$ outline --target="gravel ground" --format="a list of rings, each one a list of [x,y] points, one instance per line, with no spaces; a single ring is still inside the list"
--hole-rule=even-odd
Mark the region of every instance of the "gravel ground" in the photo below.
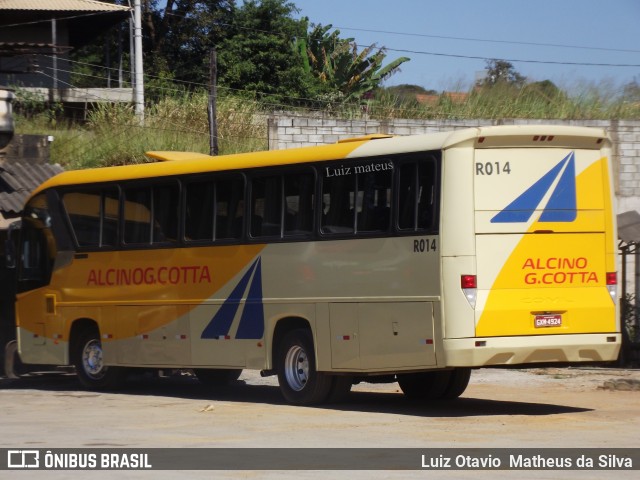
[[[234,386],[213,391],[188,376],[165,378],[137,376],[122,391],[113,393],[90,392],[80,389],[73,374],[45,374],[17,380],[0,379],[0,424],[2,428],[0,448],[151,448],[156,447],[295,448],[299,447],[372,448],[610,448],[637,447],[640,436],[640,371],[596,368],[550,368],[525,370],[485,369],[474,371],[467,391],[457,401],[426,404],[408,400],[401,394],[397,384],[357,384],[345,403],[315,407],[296,407],[285,404],[280,394],[274,377],[263,378],[256,372],[245,372]],[[376,478],[524,478],[600,478],[611,474],[618,478],[637,478],[637,471],[451,471],[447,472],[313,471],[238,471],[138,472],[26,472],[1,478],[76,478],[89,473],[94,478],[244,478],[346,478],[350,480]]]

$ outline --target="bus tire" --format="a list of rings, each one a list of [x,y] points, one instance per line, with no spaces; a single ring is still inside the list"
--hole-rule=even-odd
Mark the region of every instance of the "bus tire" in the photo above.
[[[353,384],[353,377],[351,376],[336,375],[332,377],[332,383],[330,392],[327,399],[327,403],[340,403],[346,400],[350,392],[351,388]]]
[[[218,387],[227,385],[238,380],[242,372],[242,369],[194,369],[193,371],[200,382],[208,386]]]
[[[16,379],[28,372],[22,363],[18,351],[17,340],[12,340],[6,344],[4,352],[4,372],[7,378]]]
[[[333,384],[333,378],[325,373],[317,371],[312,336],[310,331],[305,329],[296,329],[287,333],[282,340],[277,351],[277,372],[280,389],[286,400],[290,403],[300,405],[308,405],[321,403],[327,399]]]
[[[451,374],[450,370],[424,372],[398,375],[398,382],[402,391],[407,398],[422,400],[435,400],[443,398],[449,385]]]
[[[101,342],[98,331],[94,329],[84,329],[76,340],[74,350],[73,361],[78,379],[83,386],[90,389],[99,390],[104,390],[115,389],[122,385],[125,375],[125,369],[120,367],[105,366],[103,362],[103,352]]]
[[[471,368],[455,368],[451,373],[448,385],[442,397],[444,399],[454,399],[459,397],[466,389],[469,383],[471,372]]]

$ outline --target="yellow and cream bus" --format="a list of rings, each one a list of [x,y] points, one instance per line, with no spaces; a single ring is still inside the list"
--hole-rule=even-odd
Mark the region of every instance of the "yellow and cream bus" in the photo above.
[[[191,369],[201,381],[220,384],[237,379],[243,368],[277,375],[283,395],[291,403],[308,404],[341,398],[355,381],[397,380],[406,395],[423,399],[456,398],[466,389],[471,369],[488,366],[615,361],[621,341],[617,311],[615,223],[610,159],[612,146],[604,130],[553,126],[508,126],[476,128],[406,137],[370,136],[323,146],[215,157],[187,152],[149,152],[158,163],[64,172],[42,184],[29,199],[23,213],[18,255],[17,333],[21,360],[28,364],[75,365],[81,383],[90,388],[114,388],[129,368]]]

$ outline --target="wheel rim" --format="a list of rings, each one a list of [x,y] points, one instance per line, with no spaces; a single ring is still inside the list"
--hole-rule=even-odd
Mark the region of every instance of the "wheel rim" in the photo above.
[[[309,377],[309,370],[310,370],[308,357],[306,352],[301,346],[293,346],[287,353],[285,360],[285,365],[284,372],[288,384],[294,391],[300,391],[305,387]]]
[[[85,373],[89,376],[96,379],[105,375],[105,367],[103,361],[103,354],[100,341],[96,339],[91,339],[84,347],[82,355],[82,366]]]

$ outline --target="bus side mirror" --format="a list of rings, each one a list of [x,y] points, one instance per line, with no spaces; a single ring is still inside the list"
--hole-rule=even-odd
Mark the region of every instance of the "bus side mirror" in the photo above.
[[[6,268],[11,269],[16,269],[16,251],[17,251],[15,239],[21,225],[21,221],[16,221],[9,225],[7,232],[7,237],[5,243],[5,262]]]

